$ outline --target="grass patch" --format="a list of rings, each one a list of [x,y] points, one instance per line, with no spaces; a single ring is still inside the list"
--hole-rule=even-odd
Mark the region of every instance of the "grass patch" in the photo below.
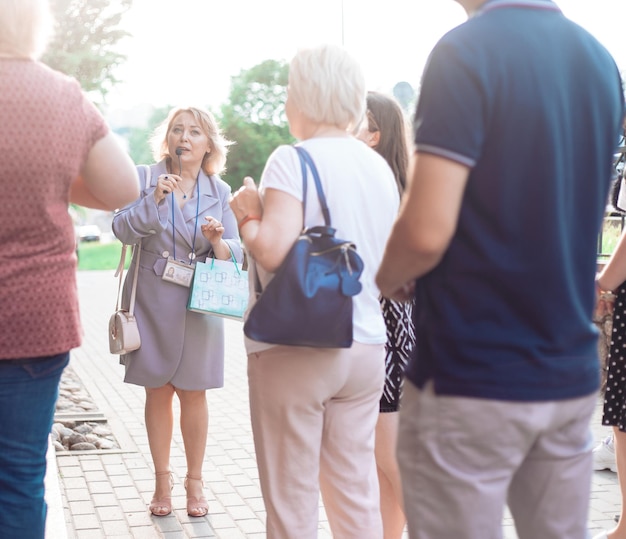
[[[607,257],[612,254],[621,236],[622,230],[622,221],[620,217],[605,217],[603,224],[601,235],[600,234],[598,245],[598,254],[602,257]]]
[[[118,266],[122,248],[121,242],[117,241],[107,243],[91,242],[81,242],[78,247],[78,270],[115,270]],[[126,267],[128,267],[131,253],[127,252],[126,261]]]
[[[119,262],[122,246],[121,242],[114,240],[115,241],[105,243],[95,242],[83,242],[79,243],[78,252],[79,257],[78,264],[78,270],[115,270]],[[603,223],[603,229],[598,241],[598,259],[606,261],[610,256],[614,250],[620,238],[622,231],[622,222],[620,217],[606,217]],[[130,249],[127,253],[125,268],[128,268],[130,261]]]

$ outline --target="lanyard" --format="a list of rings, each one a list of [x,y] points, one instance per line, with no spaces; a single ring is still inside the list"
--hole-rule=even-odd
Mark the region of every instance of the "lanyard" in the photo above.
[[[199,177],[196,182],[197,199],[196,208],[196,213],[192,246],[192,251],[191,251],[189,264],[191,265],[196,257],[195,252],[198,219],[199,217],[199,202],[200,198],[199,181]],[[172,218],[172,228],[173,250],[173,257],[176,261],[175,232],[175,207],[176,203],[173,190],[171,196]]]

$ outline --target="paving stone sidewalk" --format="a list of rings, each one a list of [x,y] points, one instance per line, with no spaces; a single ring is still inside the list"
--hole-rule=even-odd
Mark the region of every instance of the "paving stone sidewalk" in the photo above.
[[[210,510],[206,518],[192,518],[186,515],[183,482],[186,468],[182,438],[176,419],[171,461],[175,484],[172,492],[174,512],[166,517],[152,517],[146,508],[153,494],[154,479],[143,415],[144,405],[144,388],[123,383],[123,368],[116,357],[109,354],[106,331],[109,316],[115,304],[117,282],[112,271],[78,272],[78,282],[84,331],[84,345],[72,353],[71,365],[114,433],[120,449],[85,452],[51,452],[51,477],[47,478],[50,509],[47,539],[155,539],[215,538],[222,539],[264,539],[265,513],[259,485],[249,418],[245,355],[240,322],[226,320],[226,368],[224,389],[208,391],[210,424],[208,442],[203,470]],[[619,512],[621,501],[616,474],[607,471],[594,473],[589,525],[590,536],[613,525],[613,515]],[[593,429],[597,441],[610,431],[600,425],[601,404],[599,399]],[[321,502],[319,539],[332,537]],[[507,514],[504,520],[505,539],[517,539],[511,519]],[[54,476],[55,466],[58,471],[58,482]],[[175,419],[179,413],[176,403]]]

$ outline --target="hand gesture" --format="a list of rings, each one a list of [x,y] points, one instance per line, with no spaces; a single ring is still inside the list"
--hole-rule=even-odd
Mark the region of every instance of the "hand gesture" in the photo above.
[[[211,244],[214,248],[220,244],[224,230],[225,230],[221,222],[214,218],[215,217],[207,216],[204,218],[207,222],[201,225],[201,230],[204,236]]]
[[[261,217],[263,213],[262,203],[261,198],[256,185],[251,177],[246,177],[243,181],[243,186],[236,191],[231,198],[230,203],[231,208],[238,222],[240,222],[247,217],[252,216]]]

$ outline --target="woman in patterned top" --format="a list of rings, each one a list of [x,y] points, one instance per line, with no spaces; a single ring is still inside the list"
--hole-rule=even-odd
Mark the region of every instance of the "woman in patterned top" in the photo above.
[[[44,491],[46,455],[61,375],[69,360],[70,350],[82,344],[76,281],[75,230],[68,209],[70,203],[111,211],[132,201],[139,195],[138,179],[132,162],[94,105],[87,99],[76,80],[50,69],[36,59],[43,48],[41,40],[50,26],[47,0],[3,0],[0,12],[0,126],[0,152],[3,156],[0,178],[3,194],[0,213],[0,408],[0,519],[0,536],[26,539],[44,538],[46,510]]]
[[[385,363],[386,371],[384,390],[380,402],[380,413],[376,428],[376,458],[381,497],[381,509],[385,539],[399,539],[402,535],[406,520],[403,511],[400,475],[395,455],[395,448],[398,426],[398,409],[403,375],[409,356],[415,345],[415,332],[412,320],[412,303],[402,303],[381,298],[381,305],[387,329],[386,359]],[[403,192],[406,184],[406,174],[408,162],[408,140],[404,114],[396,100],[379,92],[368,92],[366,118],[356,136],[384,157],[393,170],[400,196]]]

